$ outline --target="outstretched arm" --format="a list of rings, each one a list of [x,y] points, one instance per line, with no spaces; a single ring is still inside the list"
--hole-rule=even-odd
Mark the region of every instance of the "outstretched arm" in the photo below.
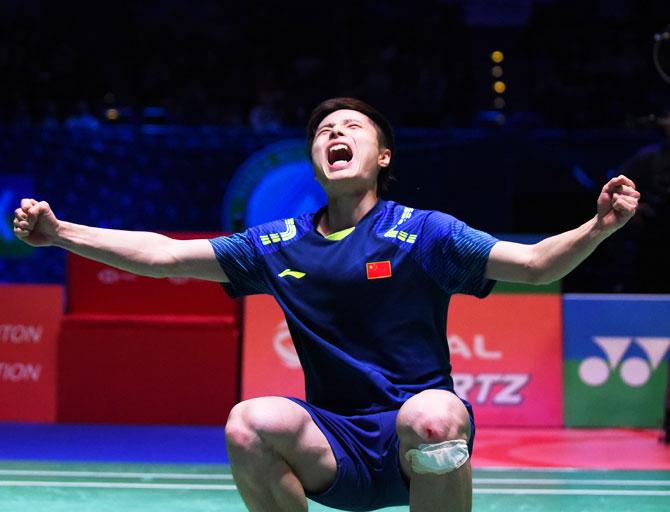
[[[529,245],[502,241],[497,243],[491,251],[486,270],[486,277],[496,280],[534,284],[550,283],[564,277],[593,252],[600,243],[626,223],[635,213],[640,195],[631,179],[621,175],[610,180],[603,188],[597,200],[597,214],[591,219],[575,229],[545,239],[535,244]]]
[[[153,277],[189,277],[220,282],[228,282],[227,278],[217,261],[211,244],[206,239],[192,240],[176,240],[156,233],[115,230],[91,227],[58,220],[47,202],[30,199],[22,199],[20,208],[15,209],[13,229],[16,236],[27,244],[34,246],[57,246],[80,255],[136,274]]]

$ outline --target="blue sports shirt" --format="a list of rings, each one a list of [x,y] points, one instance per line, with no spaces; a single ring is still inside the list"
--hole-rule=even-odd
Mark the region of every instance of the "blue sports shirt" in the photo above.
[[[410,397],[425,389],[454,389],[446,333],[446,319],[450,297],[457,293],[486,297],[495,283],[484,276],[489,252],[497,240],[489,234],[473,229],[452,216],[438,212],[414,210],[391,201],[379,200],[349,235],[338,241],[328,240],[316,231],[317,213],[304,214],[296,218],[267,223],[230,236],[210,240],[220,264],[230,281],[222,285],[232,297],[262,293],[273,295],[285,313],[289,329],[305,375],[306,399],[314,405],[344,415],[362,414],[397,409]]]

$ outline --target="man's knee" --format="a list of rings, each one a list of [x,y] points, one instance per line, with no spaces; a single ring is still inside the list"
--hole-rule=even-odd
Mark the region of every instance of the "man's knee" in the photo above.
[[[396,422],[397,431],[401,441],[408,445],[417,445],[423,443],[436,443],[460,439],[468,441],[470,434],[470,421],[468,412],[459,398],[451,392],[439,390],[428,390],[417,395],[408,400],[400,410]]]
[[[234,406],[229,415],[226,425],[226,438],[228,442],[241,447],[246,447],[259,441],[274,429],[273,422],[273,416],[271,402],[269,403],[263,399],[251,399],[239,403]]]
[[[246,450],[250,449],[260,441],[250,417],[250,410],[254,406],[246,402],[240,402],[233,407],[230,412],[226,423],[225,430],[226,442],[229,448]]]
[[[450,392],[438,390],[430,390],[419,394],[407,401],[399,412],[397,420],[397,430],[400,440],[402,456],[412,472],[420,474],[428,473],[441,474],[455,470],[467,462],[469,455],[467,443],[470,436],[470,420],[466,408],[457,396]]]
[[[268,397],[270,398],[257,398],[244,401],[235,405],[229,415],[225,430],[226,434],[226,440],[229,446],[246,450],[258,448],[280,442],[285,438],[294,436],[299,428],[299,422],[295,421],[288,412],[292,404],[280,398]]]

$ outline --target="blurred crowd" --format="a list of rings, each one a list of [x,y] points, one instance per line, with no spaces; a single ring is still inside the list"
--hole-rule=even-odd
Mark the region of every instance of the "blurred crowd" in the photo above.
[[[665,29],[667,1],[599,0],[497,0],[493,2],[450,0],[363,2],[344,0],[332,5],[251,1],[235,2],[178,0],[104,3],[37,0],[0,0],[0,121],[24,125],[97,127],[102,123],[154,122],[158,123],[242,125],[270,133],[282,126],[303,126],[310,108],[328,95],[352,95],[366,99],[391,116],[393,123],[405,126],[472,126],[487,118],[481,114],[494,109],[490,54],[495,48],[504,51],[501,79],[507,84],[502,112],[511,121],[545,127],[586,128],[619,126],[666,106],[665,89],[651,62],[653,34]],[[520,15],[493,25],[476,8],[488,10],[493,4]]]
[[[401,134],[397,163],[413,172],[399,175],[393,198],[408,204],[449,211],[492,231],[534,232],[563,230],[591,214],[597,185],[610,173],[623,170],[635,176],[646,200],[631,227],[606,245],[575,272],[566,286],[572,291],[667,291],[670,281],[659,246],[667,236],[667,206],[670,202],[670,129],[664,142],[631,159],[640,146],[652,141],[649,128],[658,128],[670,109],[670,87],[660,77],[652,58],[654,35],[669,30],[668,0],[393,0],[310,5],[299,2],[157,0],[98,2],[31,0],[0,0],[0,172],[32,177],[36,196],[57,198],[56,210],[65,218],[99,226],[157,230],[219,230],[221,199],[235,170],[250,155],[272,141],[301,136],[311,108],[327,96],[352,95],[368,101],[386,113]],[[64,264],[62,253],[47,253],[39,265],[16,268],[0,257],[0,280],[55,282],[63,278]],[[482,176],[505,177],[504,204]],[[670,72],[670,38],[659,45],[659,64]],[[505,131],[477,129],[502,124],[527,129],[518,140]],[[570,195],[570,217],[560,209],[536,215]],[[497,76],[492,75],[494,49],[504,53]],[[476,192],[478,203],[467,202],[457,190]],[[496,94],[492,88],[495,79],[505,82],[506,90]]]
[[[273,143],[288,139],[302,139],[303,129],[282,129],[276,133],[258,134],[250,127],[157,125],[101,125],[98,130],[83,126],[57,129],[34,126],[0,126],[0,194],[8,216],[19,198],[27,195],[48,200],[60,218],[100,227],[157,231],[195,231],[218,232],[223,228],[224,198],[237,171]],[[571,228],[593,215],[595,199],[607,172],[618,172],[618,166],[652,139],[650,135],[618,132],[584,133],[526,131],[517,138],[500,131],[478,130],[397,129],[397,170],[387,198],[416,207],[450,212],[474,226],[495,233],[552,233]],[[645,222],[635,234],[628,227],[613,246],[605,248],[581,267],[570,287],[595,291],[639,291],[637,270],[668,268],[660,265],[639,265],[640,249],[648,250],[661,260],[667,256],[659,248],[667,231],[667,212],[658,208],[668,204],[667,157],[651,172],[631,171],[648,201],[636,220]],[[7,228],[0,243],[0,282],[62,282],[65,270],[63,251],[33,251],[34,264],[18,265],[6,257],[11,234]],[[658,269],[650,282],[663,284]],[[617,262],[623,271],[611,272],[611,264]],[[565,202],[568,197],[570,208],[554,207]]]

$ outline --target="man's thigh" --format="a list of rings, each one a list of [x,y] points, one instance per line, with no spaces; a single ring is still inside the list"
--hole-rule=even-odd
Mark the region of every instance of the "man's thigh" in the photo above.
[[[307,410],[329,441],[334,452],[338,465],[336,478],[332,486],[324,492],[307,494],[309,498],[328,507],[347,510],[376,510],[384,507],[408,504],[408,488],[402,478],[398,458],[398,438],[396,432],[396,422],[397,410],[356,415],[343,415],[309,404],[297,399],[291,399]]]
[[[337,470],[337,464],[328,440],[305,409],[292,401],[282,397],[262,397],[244,401],[235,406],[229,421],[240,421],[260,437],[264,444],[283,458],[298,478],[307,492],[318,492],[324,490],[334,481]]]

